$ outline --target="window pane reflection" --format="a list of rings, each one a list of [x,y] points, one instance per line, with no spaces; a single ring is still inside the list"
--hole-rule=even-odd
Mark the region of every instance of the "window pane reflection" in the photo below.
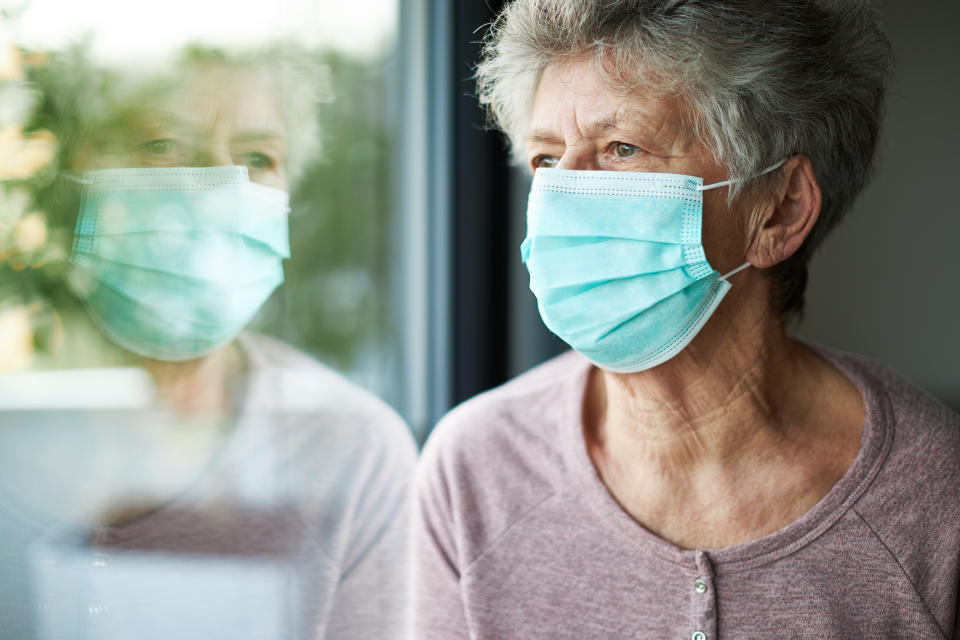
[[[385,77],[395,6],[353,7],[350,11],[387,15],[348,39],[319,40],[323,3],[284,3],[251,21],[231,4],[203,3],[192,23],[178,30],[173,8],[144,34],[143,14],[102,12],[94,2],[75,29],[55,4],[38,2],[7,14],[0,68],[0,630],[14,638],[400,638],[406,612],[406,495],[415,449],[406,427],[393,410],[348,377],[381,390],[389,383],[393,331],[385,301],[391,283],[387,231],[392,225],[390,95]]]

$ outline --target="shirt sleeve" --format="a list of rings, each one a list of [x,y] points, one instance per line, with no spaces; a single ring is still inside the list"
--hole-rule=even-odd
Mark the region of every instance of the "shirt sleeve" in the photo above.
[[[324,640],[367,640],[371,639],[404,640],[408,639],[410,602],[409,593],[408,503],[395,506],[395,513],[371,546],[365,551],[360,559],[342,575],[335,594],[327,627],[323,636]]]
[[[460,591],[460,577],[449,491],[428,443],[417,477],[413,529],[413,565],[414,639],[419,640],[457,640],[471,638]]]
[[[413,497],[412,482],[416,459],[412,438],[405,434],[405,438],[389,443],[381,443],[380,455],[369,461],[371,480],[364,488],[353,510],[353,524],[349,533],[349,541],[324,632],[321,637],[325,640],[408,640],[410,628],[410,517]]]

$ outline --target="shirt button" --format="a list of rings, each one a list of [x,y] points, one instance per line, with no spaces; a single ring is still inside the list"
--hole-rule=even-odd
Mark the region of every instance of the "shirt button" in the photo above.
[[[706,636],[703,632],[697,631],[692,636],[692,640],[706,640]]]
[[[698,578],[694,583],[694,588],[695,592],[699,594],[703,594],[707,592],[708,588],[706,582]]]

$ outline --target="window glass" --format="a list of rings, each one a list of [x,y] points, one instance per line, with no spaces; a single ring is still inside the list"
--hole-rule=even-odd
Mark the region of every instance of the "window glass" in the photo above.
[[[401,634],[406,608],[404,565],[407,486],[415,455],[413,441],[401,418],[389,407],[404,391],[394,372],[398,350],[391,293],[397,286],[393,244],[397,83],[389,80],[397,49],[397,0],[366,0],[348,5],[323,0],[246,3],[178,0],[159,4],[36,0],[0,11],[0,603],[1,635],[19,638],[384,638]]]

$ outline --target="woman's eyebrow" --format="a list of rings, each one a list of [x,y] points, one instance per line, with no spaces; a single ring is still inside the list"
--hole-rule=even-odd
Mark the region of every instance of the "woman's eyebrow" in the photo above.
[[[528,143],[530,142],[562,144],[561,138],[554,131],[547,129],[535,129],[528,133],[525,139]]]
[[[279,141],[284,139],[285,137],[280,131],[267,129],[250,129],[243,130],[231,137],[231,141],[236,142],[250,142],[273,141]]]
[[[650,134],[649,127],[644,126],[644,118],[647,114],[642,112],[621,110],[594,119],[582,128],[587,135],[600,135],[619,130],[649,136]],[[562,143],[562,137],[552,130],[547,128],[534,128],[525,138],[527,142]]]
[[[188,126],[188,122],[169,109],[157,112],[148,112],[143,119],[145,124],[152,126],[169,127],[179,129],[183,129]]]
[[[209,128],[205,123],[192,121],[181,116],[172,111],[166,110],[154,114],[148,124],[155,126],[168,127],[190,137],[199,138],[209,134]],[[284,140],[285,136],[281,130],[272,128],[261,128],[251,123],[252,126],[238,130],[231,138],[231,142],[256,142]]]
[[[616,112],[596,121],[595,126],[601,131],[606,133],[611,130],[622,131],[641,135],[648,138],[656,138],[664,129],[664,125],[673,125],[667,117],[658,123],[650,120],[661,114],[652,114],[647,111],[635,108],[622,108]]]
[[[585,126],[583,130],[586,134],[598,135],[617,128],[617,117],[615,113],[597,119]],[[552,130],[547,128],[535,128],[525,138],[527,142],[554,143],[559,144],[563,143],[562,137]]]
[[[643,143],[649,145],[655,150],[666,151],[671,148],[684,147],[693,142],[695,138],[687,128],[683,120],[676,117],[673,111],[659,115],[658,121],[651,121],[651,113],[638,109],[632,108],[619,110],[610,121],[614,131],[621,131],[639,137]]]
[[[605,134],[612,130],[616,130],[621,128],[621,124],[622,118],[619,118],[619,112],[613,112],[613,113],[597,118],[587,124],[584,128],[585,132],[596,134]]]

